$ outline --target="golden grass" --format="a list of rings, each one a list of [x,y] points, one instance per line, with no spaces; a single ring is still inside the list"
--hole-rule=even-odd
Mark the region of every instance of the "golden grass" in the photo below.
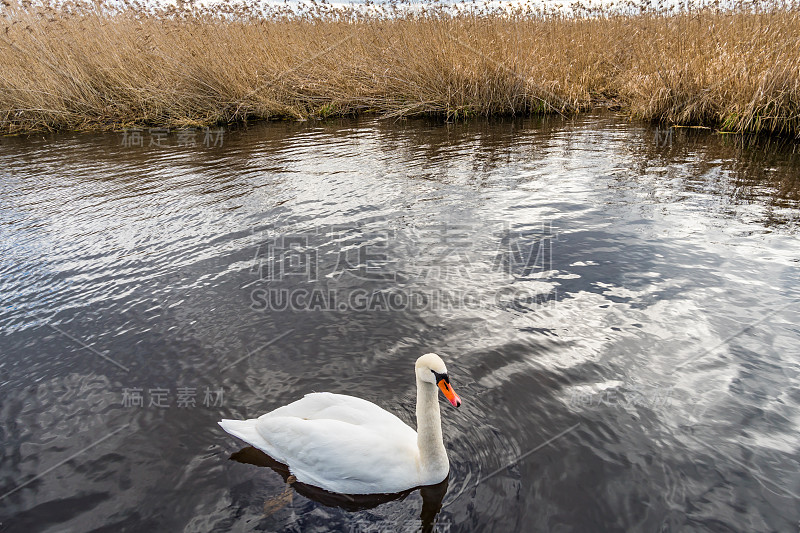
[[[734,131],[800,135],[800,9],[796,3],[689,10],[641,7],[573,8],[569,13],[522,6],[512,10],[466,4],[447,8],[435,3],[420,11],[407,4],[341,9],[317,2],[294,10],[227,3],[204,9],[194,6],[159,8],[72,0],[59,4],[3,3],[0,19],[0,131],[9,133],[42,129],[109,129],[134,125],[197,126],[265,118],[301,118],[372,112],[390,116],[437,114],[450,119],[479,115],[547,113],[570,114],[602,105],[624,110],[633,117],[675,124],[702,124]]]

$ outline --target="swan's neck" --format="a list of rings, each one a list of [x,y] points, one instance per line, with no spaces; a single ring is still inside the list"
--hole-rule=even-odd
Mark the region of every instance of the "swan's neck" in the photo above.
[[[435,384],[423,382],[417,377],[417,401],[416,406],[417,428],[417,442],[420,454],[421,466],[429,472],[444,470],[445,474],[449,469],[448,459],[443,443],[438,395],[438,390]]]

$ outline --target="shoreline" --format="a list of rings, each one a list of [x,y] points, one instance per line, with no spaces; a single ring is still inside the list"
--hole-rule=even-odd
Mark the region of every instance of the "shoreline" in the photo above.
[[[357,116],[392,118],[433,117],[449,122],[477,117],[536,116],[555,114],[570,116],[601,110],[622,113],[629,119],[671,126],[708,128],[721,134],[764,134],[784,138],[800,138],[800,4],[768,2],[757,7],[705,8],[685,11],[642,4],[628,14],[602,7],[573,7],[571,13],[521,6],[510,11],[485,5],[478,11],[431,4],[427,12],[411,11],[410,4],[393,4],[382,11],[334,7],[321,1],[302,8],[259,8],[228,2],[211,7],[175,6],[146,8],[128,3],[115,5],[74,0],[62,4],[10,5],[0,9],[0,135],[11,135],[51,131],[119,131],[131,127],[193,128],[232,126],[263,120],[302,120]]]
[[[358,113],[319,115],[310,115],[306,117],[265,117],[253,116],[233,122],[217,122],[168,125],[161,123],[152,123],[124,124],[106,123],[88,124],[81,128],[60,127],[56,128],[21,129],[14,131],[0,130],[0,138],[24,137],[40,134],[122,134],[136,130],[142,131],[157,130],[166,135],[173,135],[188,131],[199,132],[210,130],[212,134],[220,128],[230,131],[266,123],[294,123],[313,122],[324,123],[331,120],[364,119],[369,120],[430,120],[442,125],[451,124],[461,124],[477,120],[516,120],[553,118],[572,119],[588,119],[606,116],[613,116],[619,120],[638,123],[644,126],[704,131],[710,134],[734,136],[755,139],[772,139],[782,142],[800,141],[800,136],[762,131],[726,131],[713,125],[701,124],[672,124],[631,116],[618,106],[597,106],[570,114],[545,113],[478,115],[449,119],[442,114],[418,114],[395,117],[383,115],[375,111],[366,111]]]

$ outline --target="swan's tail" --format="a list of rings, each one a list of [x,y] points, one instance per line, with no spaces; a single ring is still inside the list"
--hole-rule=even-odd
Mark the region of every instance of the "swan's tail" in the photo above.
[[[257,419],[237,420],[223,419],[218,423],[226,432],[262,450],[269,446],[265,439],[259,433],[256,427]]]

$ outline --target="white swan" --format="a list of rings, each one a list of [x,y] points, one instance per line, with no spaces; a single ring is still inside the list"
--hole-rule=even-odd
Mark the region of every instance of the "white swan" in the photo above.
[[[437,484],[448,476],[449,461],[443,444],[437,386],[455,408],[462,402],[451,387],[444,362],[437,354],[429,353],[418,358],[415,367],[417,390],[416,414],[417,424],[416,432],[397,417],[372,403],[356,397],[329,393],[311,393],[299,400],[254,419],[244,420],[223,420],[218,423],[224,430],[268,454],[274,459],[287,465],[298,481],[341,494],[371,494],[400,492],[415,487]]]

